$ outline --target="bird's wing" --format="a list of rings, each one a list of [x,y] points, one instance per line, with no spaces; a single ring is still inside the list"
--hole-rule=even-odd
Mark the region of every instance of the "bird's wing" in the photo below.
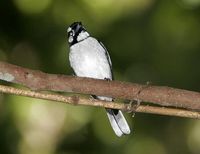
[[[112,69],[112,64],[109,53],[106,48],[103,44],[103,43],[99,41],[99,42],[103,48],[104,48],[105,52],[107,58],[111,69]]]
[[[110,68],[112,76],[112,80],[114,80],[114,78],[112,68],[112,64],[111,59],[109,53],[106,48],[103,44],[102,42],[98,41],[103,48],[104,48],[105,52],[105,54],[107,58]]]

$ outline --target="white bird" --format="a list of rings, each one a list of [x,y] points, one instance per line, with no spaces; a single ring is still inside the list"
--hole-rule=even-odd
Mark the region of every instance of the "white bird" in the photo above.
[[[113,80],[112,69],[112,65],[110,57],[108,52],[104,46],[103,44],[93,37],[92,38],[83,26],[81,22],[73,22],[75,23],[71,24],[67,30],[68,36],[68,41],[70,48],[69,58],[70,64],[75,74],[76,75],[80,77],[87,77],[91,78],[100,79]],[[131,132],[129,126],[126,121],[121,111],[120,110],[112,109],[106,109],[107,114],[111,125],[116,135],[120,137],[120,136],[128,134]],[[113,101],[113,99],[109,97],[99,96],[95,96],[96,100],[97,99],[108,101]]]

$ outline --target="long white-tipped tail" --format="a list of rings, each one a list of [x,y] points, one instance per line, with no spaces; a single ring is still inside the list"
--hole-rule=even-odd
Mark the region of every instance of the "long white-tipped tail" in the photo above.
[[[128,124],[127,123],[127,122],[122,113],[120,110],[106,109],[109,120],[112,127],[115,133],[118,137],[122,137],[120,136],[130,134],[130,132],[131,132]]]

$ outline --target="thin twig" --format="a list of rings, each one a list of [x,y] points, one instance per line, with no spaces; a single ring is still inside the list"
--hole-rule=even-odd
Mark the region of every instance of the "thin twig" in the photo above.
[[[117,81],[107,81],[88,78],[84,78],[68,76],[64,75],[48,74],[43,72],[29,69],[10,64],[4,62],[0,62],[0,79],[10,82],[15,83],[21,84],[34,90],[44,90],[57,91],[72,92],[86,94],[90,94],[102,96],[107,96],[115,98],[120,98],[132,100],[138,100],[151,103],[157,104],[163,106],[171,106],[176,107],[196,110],[200,111],[200,93],[191,91],[161,86],[143,85]]]
[[[5,93],[18,95],[23,96],[31,97],[41,99],[50,100],[54,102],[60,102],[73,105],[83,105],[100,107],[116,109],[120,109],[121,110],[131,112],[129,111],[138,112],[155,114],[172,116],[185,117],[189,118],[200,119],[200,113],[192,111],[181,109],[168,108],[151,106],[145,105],[141,105],[137,107],[132,106],[128,104],[118,103],[102,101],[91,99],[81,98],[77,96],[66,96],[55,94],[51,94],[39,92],[11,87],[10,86],[0,85],[0,92]]]

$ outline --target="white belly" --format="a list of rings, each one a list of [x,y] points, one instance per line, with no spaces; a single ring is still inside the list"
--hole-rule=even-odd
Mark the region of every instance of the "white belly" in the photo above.
[[[70,47],[70,52],[69,56],[70,64],[77,76],[84,77],[88,77],[92,78],[103,79],[107,78],[112,79],[112,75],[110,66],[107,58],[105,52],[104,48],[101,46],[97,40],[91,37],[89,37],[83,41],[76,44]]]

